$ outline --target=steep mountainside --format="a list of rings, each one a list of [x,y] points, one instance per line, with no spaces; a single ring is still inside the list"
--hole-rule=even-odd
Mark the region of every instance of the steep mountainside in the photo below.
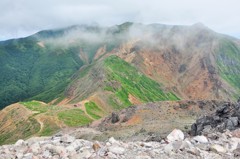
[[[240,41],[231,37],[219,34],[200,24],[189,26],[173,26],[157,24],[146,25],[128,22],[123,24],[110,27],[88,26],[74,26],[63,29],[43,31],[28,37],[0,42],[0,88],[0,138],[0,143],[9,143],[14,141],[18,138],[26,138],[33,135],[49,135],[65,127],[73,127],[86,125],[105,116],[114,111],[123,109],[133,105],[138,105],[151,102],[186,100],[235,100],[240,93]],[[175,113],[170,120],[176,119],[183,114]],[[193,118],[186,118],[190,123]]]
[[[58,101],[69,96],[68,84],[72,82],[72,75],[75,77],[87,68],[91,67],[95,62],[112,54],[116,55],[135,66],[137,70],[154,80],[163,85],[165,90],[172,92],[181,98],[186,99],[232,99],[240,91],[239,78],[239,62],[239,40],[216,33],[201,24],[197,24],[190,26],[172,26],[156,24],[147,25],[128,23],[107,28],[103,28],[95,26],[73,26],[68,28],[49,31],[42,31],[32,36],[26,38],[9,40],[0,43],[0,59],[2,66],[0,70],[1,75],[0,80],[1,89],[0,92],[0,107],[19,101],[29,99],[41,100],[45,102],[49,102],[58,98]],[[79,99],[87,98],[78,94]]]

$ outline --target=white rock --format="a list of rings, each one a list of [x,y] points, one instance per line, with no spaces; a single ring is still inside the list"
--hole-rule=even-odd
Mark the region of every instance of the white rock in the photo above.
[[[123,155],[125,151],[125,149],[121,147],[117,146],[111,146],[110,148],[109,146],[109,151],[115,154]]]
[[[146,148],[150,148],[154,146],[152,144],[148,142],[149,143],[144,143],[144,145]]]
[[[208,139],[204,136],[197,136],[193,137],[193,139],[194,140],[200,143],[208,143]]]
[[[174,148],[172,144],[170,143],[164,147],[164,152],[168,154],[171,154]]]
[[[226,149],[223,147],[219,145],[215,144],[216,145],[212,145],[210,149],[215,152],[222,153],[226,153]]]
[[[119,144],[119,141],[115,140],[112,136],[109,140],[110,143],[113,144]]]
[[[111,146],[111,144],[112,143],[108,142],[107,141],[106,146]]]
[[[62,146],[54,146],[53,149],[53,151],[60,155],[61,156],[65,156],[66,154],[66,148]]]
[[[180,141],[184,140],[184,134],[181,130],[177,129],[174,129],[167,137],[167,141],[170,142],[176,141]]]
[[[24,140],[21,139],[19,140],[15,143],[15,146],[22,146],[24,144]]]
[[[19,159],[23,158],[23,153],[17,153],[16,156],[17,159]]]
[[[226,147],[229,152],[233,152],[236,148],[237,149],[239,144],[238,141],[231,138],[229,141],[229,142],[226,146]]]
[[[75,156],[74,155],[74,159],[82,159],[91,157],[92,153],[87,149],[84,149],[84,150]]]
[[[49,150],[44,150],[46,151],[43,151],[42,157],[45,158],[51,158],[51,152],[50,154]]]
[[[77,152],[83,145],[80,140],[76,140],[69,145],[70,146],[72,146]]]
[[[67,135],[62,136],[61,138],[61,142],[68,143],[72,143],[75,139],[76,138],[72,136],[65,134]]]
[[[31,149],[33,154],[35,155],[39,153],[40,149],[40,145],[37,143],[35,143],[31,145],[30,148]]]
[[[114,159],[118,157],[113,153],[112,152],[108,152],[108,157],[110,158],[114,158]]]
[[[28,153],[24,155],[23,158],[26,159],[32,159],[33,158],[33,154],[32,153]]]
[[[71,145],[70,145],[66,147],[66,150],[69,152],[74,152],[75,150],[75,148]]]

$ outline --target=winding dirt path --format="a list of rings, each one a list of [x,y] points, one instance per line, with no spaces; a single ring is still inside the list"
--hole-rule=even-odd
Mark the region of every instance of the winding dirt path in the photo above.
[[[84,112],[90,119],[95,120],[95,119],[88,114],[86,110],[85,103],[90,102],[87,100],[85,100],[80,103],[81,105],[80,109],[84,111]]]

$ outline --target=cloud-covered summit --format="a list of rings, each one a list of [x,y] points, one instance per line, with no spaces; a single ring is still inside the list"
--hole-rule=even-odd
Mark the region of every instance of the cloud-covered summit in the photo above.
[[[19,37],[26,36],[43,29],[59,28],[77,24],[92,24],[97,23],[101,25],[113,25],[122,23],[126,21],[129,21],[145,23],[154,23],[177,24],[189,25],[197,22],[201,22],[213,29],[219,32],[236,36],[240,34],[240,23],[238,19],[240,12],[238,7],[240,3],[238,0],[210,0],[170,0],[166,1],[160,0],[145,0],[141,1],[135,0],[123,0],[119,1],[101,0],[96,1],[92,0],[85,1],[81,0],[53,0],[49,1],[45,0],[40,1],[24,0],[0,0],[0,40]]]

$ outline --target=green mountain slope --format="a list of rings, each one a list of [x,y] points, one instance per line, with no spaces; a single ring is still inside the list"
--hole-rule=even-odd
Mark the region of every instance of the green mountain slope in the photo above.
[[[143,103],[156,101],[173,100],[177,100],[179,99],[174,93],[170,92],[164,91],[164,86],[151,79],[137,70],[136,68],[115,55],[110,56],[100,60],[85,68],[79,71],[78,76],[76,76],[68,87],[65,93],[67,95],[66,97],[70,103],[78,103],[92,96],[94,96],[93,100],[97,98],[102,100],[102,103],[98,104],[102,107],[105,105],[109,106],[109,109],[121,109],[129,106],[135,104],[134,102],[130,101],[131,97],[135,99],[139,103]],[[104,97],[101,96],[104,95]],[[104,111],[110,111],[106,110]]]
[[[235,43],[232,41],[225,39],[224,38],[221,42],[217,51],[217,63],[220,74],[221,77],[233,87],[237,90],[236,95],[235,97],[238,98],[240,91],[240,46]]]
[[[83,61],[78,57],[77,52],[75,52],[70,48],[62,48],[60,47],[56,48],[49,46],[42,47],[38,45],[38,39],[29,37],[24,39],[12,40],[0,43],[0,60],[1,64],[0,75],[0,88],[1,86],[0,95],[0,108],[9,104],[15,102],[36,96],[35,100],[36,99],[42,100],[48,102],[57,97],[64,89],[67,85],[73,73],[74,73],[83,65]]]

